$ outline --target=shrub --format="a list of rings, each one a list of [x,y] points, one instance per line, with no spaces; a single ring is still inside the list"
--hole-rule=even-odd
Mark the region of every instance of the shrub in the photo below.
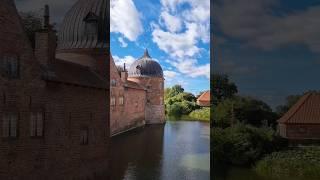
[[[200,108],[202,109],[197,109],[193,111],[189,114],[190,117],[201,120],[210,121],[210,108]]]
[[[247,165],[252,164],[262,157],[264,155],[273,152],[273,151],[281,149],[280,143],[278,143],[279,139],[272,128],[258,128],[248,125],[241,124],[237,124],[232,127],[224,128],[226,129],[218,128],[213,128],[211,140],[213,145],[214,163],[230,164],[239,165]]]
[[[305,179],[320,179],[320,147],[311,147],[307,148],[301,148],[293,150],[289,150],[277,152],[271,153],[273,154],[268,155],[258,162],[255,167],[255,171],[259,174],[263,176],[273,177],[277,178],[294,177],[299,177]]]

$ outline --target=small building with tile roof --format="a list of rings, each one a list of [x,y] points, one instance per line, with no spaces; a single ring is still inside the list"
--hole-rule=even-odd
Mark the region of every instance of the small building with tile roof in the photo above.
[[[285,138],[293,140],[299,140],[308,139],[312,140],[315,139],[320,140],[320,93],[316,92],[309,92],[299,99],[297,103],[295,104],[278,120],[279,126],[280,135]]]
[[[197,103],[199,106],[206,107],[210,107],[211,103],[210,98],[210,91],[206,91],[202,93],[197,99]]]

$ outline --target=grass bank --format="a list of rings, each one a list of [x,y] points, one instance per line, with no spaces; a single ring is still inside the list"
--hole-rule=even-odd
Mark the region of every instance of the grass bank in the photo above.
[[[267,177],[271,177],[280,179],[284,178],[293,177],[305,179],[320,179],[320,146],[316,147],[307,147],[290,150],[275,152],[266,156],[262,160],[258,161],[255,167],[255,171],[260,175]]]
[[[200,109],[197,109],[193,111],[189,114],[189,117],[195,119],[203,121],[208,121],[209,123],[210,119],[210,108],[208,107],[204,107]]]

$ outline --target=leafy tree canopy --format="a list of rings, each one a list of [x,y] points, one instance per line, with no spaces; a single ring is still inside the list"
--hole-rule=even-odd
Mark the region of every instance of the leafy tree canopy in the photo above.
[[[241,122],[246,124],[250,124],[258,127],[264,125],[270,125],[275,126],[276,120],[277,120],[277,116],[267,104],[260,100],[255,99],[248,97],[244,97],[236,96],[236,97],[228,99],[218,104],[214,109],[213,115],[214,123],[218,126],[223,127],[227,127],[237,122]]]
[[[213,101],[212,99],[213,105],[216,105],[222,101],[226,99],[231,98],[238,92],[237,86],[232,82],[230,82],[228,75],[214,74],[211,80],[211,90],[213,94]]]

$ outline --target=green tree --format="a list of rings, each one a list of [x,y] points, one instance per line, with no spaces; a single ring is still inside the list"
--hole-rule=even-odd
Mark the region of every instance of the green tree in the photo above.
[[[212,101],[213,105],[216,105],[226,99],[231,98],[238,92],[237,87],[234,83],[230,82],[228,75],[214,74],[211,80],[211,85],[212,89],[211,90],[213,95],[213,99]]]
[[[214,108],[213,113],[213,119],[215,124],[220,127],[227,127],[239,122],[252,125],[258,127],[264,125],[276,127],[276,121],[278,117],[267,104],[260,100],[258,100],[248,97],[242,97],[238,96],[236,97],[227,99],[220,103]]]

